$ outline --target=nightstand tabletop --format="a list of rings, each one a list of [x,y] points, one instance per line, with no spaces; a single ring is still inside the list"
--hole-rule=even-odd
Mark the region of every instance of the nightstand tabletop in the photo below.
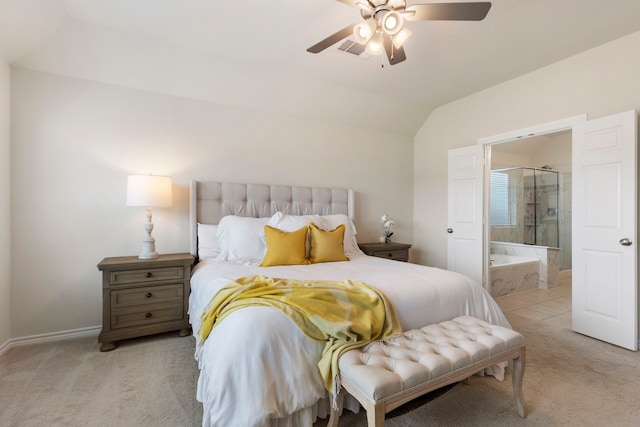
[[[189,261],[193,262],[194,258],[190,253],[177,253],[175,254],[161,254],[159,257],[151,259],[139,259],[138,256],[130,256],[108,257],[103,259],[98,265],[98,269],[101,271],[107,268],[116,268],[120,266],[129,266],[133,268],[145,268],[146,266],[155,264],[159,262],[173,262],[171,261],[180,262]]]

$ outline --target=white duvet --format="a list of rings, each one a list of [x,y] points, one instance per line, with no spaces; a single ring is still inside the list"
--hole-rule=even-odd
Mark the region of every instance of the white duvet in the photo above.
[[[198,382],[197,397],[203,405],[203,426],[312,426],[318,412],[317,403],[328,396],[316,365],[321,355],[322,345],[311,341],[304,336],[289,319],[273,308],[265,307],[250,307],[235,312],[214,328],[204,345],[195,352],[201,370]],[[445,270],[362,255],[351,256],[351,261],[292,266],[260,267],[256,265],[241,265],[209,260],[202,261],[195,268],[192,276],[189,315],[195,336],[199,330],[200,316],[217,290],[236,278],[258,274],[265,276],[292,279],[359,280],[382,291],[395,308],[403,330],[413,329],[463,315],[470,315],[495,324],[510,327],[509,323],[496,303],[482,287],[468,277]]]

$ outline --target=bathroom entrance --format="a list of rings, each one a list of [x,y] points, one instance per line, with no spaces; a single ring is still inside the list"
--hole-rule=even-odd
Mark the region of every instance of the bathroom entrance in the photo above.
[[[489,178],[493,146],[522,138],[551,134],[570,129],[572,133],[572,195],[571,200],[572,222],[571,250],[573,254],[571,262],[572,276],[572,330],[632,350],[638,350],[638,253],[637,132],[637,111],[630,110],[625,112],[588,120],[586,114],[480,139],[478,145],[449,150],[448,187],[447,268],[480,279],[487,288],[488,272],[490,260],[489,221],[483,220],[489,217]],[[482,274],[475,274],[476,270],[482,270]]]
[[[489,290],[494,297],[537,288],[548,289],[558,285],[561,269],[565,278],[571,275],[571,130],[559,132],[497,144],[491,146],[489,253]]]
[[[571,250],[573,254],[571,263],[572,275],[572,330],[634,351],[638,349],[638,296],[637,279],[638,275],[637,250],[638,230],[637,175],[638,113],[634,110],[586,121],[586,115],[574,117],[482,139],[478,142],[484,147],[485,169],[485,183],[489,181],[492,151],[495,145],[518,139],[548,134],[570,129],[572,133],[571,167],[572,193],[571,201],[572,223]],[[484,273],[488,273],[490,224],[485,222]],[[489,203],[484,203],[485,216],[489,215]],[[489,196],[487,184],[485,196]]]

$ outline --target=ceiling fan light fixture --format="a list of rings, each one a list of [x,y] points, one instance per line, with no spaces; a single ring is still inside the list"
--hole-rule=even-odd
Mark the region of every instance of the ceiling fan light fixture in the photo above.
[[[484,19],[492,6],[491,1],[447,0],[441,0],[434,2],[407,5],[407,0],[337,0],[347,5],[359,9],[362,21],[349,25],[334,33],[307,49],[311,53],[319,53],[353,34],[361,54],[363,47],[369,55],[381,55],[382,65],[385,51],[391,65],[396,65],[406,60],[404,45],[411,35],[411,31],[405,28],[405,21],[480,21]],[[348,43],[355,44],[352,40],[347,40],[343,45]]]
[[[396,11],[389,11],[384,14],[382,21],[382,27],[384,31],[388,34],[393,36],[401,31],[403,27],[404,21],[402,14]]]
[[[393,44],[398,50],[410,36],[412,33],[405,27],[403,27],[397,34],[392,37]]]
[[[366,52],[372,55],[379,55],[383,53],[384,47],[384,42],[382,32],[376,31],[375,33],[367,43],[365,48]]]
[[[376,31],[377,27],[377,23],[375,19],[369,18],[358,24],[354,26],[353,33],[355,38],[358,43],[365,45],[369,42],[374,35]]]

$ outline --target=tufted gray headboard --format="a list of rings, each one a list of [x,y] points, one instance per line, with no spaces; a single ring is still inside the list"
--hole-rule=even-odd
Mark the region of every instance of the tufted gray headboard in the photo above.
[[[354,197],[353,190],[341,189],[282,186],[277,185],[230,183],[207,181],[191,181],[190,190],[190,253],[197,258],[197,223],[217,224],[222,217],[228,215],[235,215],[249,217],[269,217],[279,211],[294,215],[302,215],[315,214],[323,215],[334,214],[345,214],[354,219]]]

